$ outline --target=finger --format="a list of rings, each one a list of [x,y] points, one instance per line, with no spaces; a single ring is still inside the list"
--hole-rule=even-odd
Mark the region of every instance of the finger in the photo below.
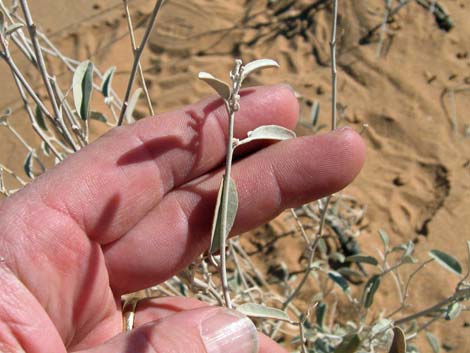
[[[282,142],[266,148],[235,164],[233,168],[233,177],[237,185],[239,200],[239,207],[232,234],[239,234],[271,219],[287,207],[293,207],[338,191],[352,181],[362,166],[365,156],[365,148],[361,138],[353,130],[347,129],[324,135],[307,137]],[[182,269],[196,256],[208,248],[210,230],[217,191],[221,180],[222,171],[218,171],[205,178],[201,178],[172,192],[133,229],[118,241],[104,248],[112,286],[117,293],[133,291],[161,282]]]
[[[225,155],[227,116],[222,100],[212,98],[178,111],[164,114],[155,118],[144,119],[131,126],[116,128],[81,151],[65,160],[59,167],[47,173],[47,178],[39,178],[33,185],[37,198],[21,194],[16,198],[28,198],[27,203],[40,208],[45,203],[47,207],[67,215],[92,239],[102,244],[111,242],[126,232],[162,198],[170,190],[222,164]],[[295,126],[298,114],[298,103],[287,85],[271,86],[243,90],[235,131],[237,138],[245,137],[247,132],[262,124],[278,124],[291,128]]]
[[[258,352],[259,345],[258,336],[255,326],[248,318],[233,310],[211,307],[205,307],[177,313],[139,327],[128,333],[119,335],[107,343],[98,347],[81,353],[122,353],[133,352],[152,353],[156,352],[163,353],[217,353],[221,352],[228,353],[253,353]]]
[[[160,320],[176,313],[189,310],[206,307],[209,305],[207,304],[195,299],[183,297],[168,297],[162,298],[141,301],[137,307],[135,319],[135,327],[137,328],[150,322]],[[286,353],[286,350],[271,339],[260,333],[258,333],[259,345],[259,353]]]

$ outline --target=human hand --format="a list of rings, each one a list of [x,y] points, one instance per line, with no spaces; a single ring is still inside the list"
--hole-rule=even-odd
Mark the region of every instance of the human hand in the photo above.
[[[133,125],[114,129],[42,176],[0,204],[0,352],[59,353],[70,351],[90,352],[229,353],[253,352],[258,345],[253,323],[224,309],[212,307],[188,298],[166,298],[150,300],[138,306],[134,330],[122,334],[120,295],[162,282],[181,270],[209,246],[210,230],[217,191],[223,171],[219,167],[224,162],[227,118],[222,100],[209,99],[181,110],[142,120]],[[239,192],[239,208],[232,234],[239,234],[267,221],[284,210],[340,190],[356,176],[364,161],[365,149],[360,137],[349,129],[322,135],[298,138],[274,144],[251,153],[235,163],[232,172]],[[297,101],[287,86],[273,86],[242,90],[241,108],[235,119],[235,137],[241,138],[259,125],[276,124],[291,128],[295,126],[298,115]],[[286,352],[279,346],[260,334],[259,351],[265,353]]]

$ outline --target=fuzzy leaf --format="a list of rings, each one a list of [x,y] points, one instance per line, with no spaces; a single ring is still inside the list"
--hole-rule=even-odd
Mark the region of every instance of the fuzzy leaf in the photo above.
[[[383,243],[385,249],[388,249],[390,244],[389,237],[387,233],[384,230],[380,229],[379,228],[378,232],[381,239]]]
[[[35,115],[36,121],[40,128],[44,130],[47,130],[47,126],[44,120],[44,119],[42,111],[39,107],[40,106],[36,106],[35,111]]]
[[[374,296],[376,292],[380,285],[381,280],[380,275],[373,275],[368,281],[365,286],[364,289],[362,302],[364,307],[368,308],[373,304]]]
[[[320,104],[318,101],[314,101],[316,102],[313,102],[310,115],[311,119],[312,126],[314,127],[317,125],[320,109]]]
[[[91,98],[93,87],[93,64],[89,61],[83,61],[77,68],[74,74],[73,79],[73,85],[72,85],[75,108],[78,114],[82,120],[87,120],[89,116]]]
[[[406,340],[405,335],[403,331],[400,327],[394,327],[393,329],[394,335],[391,347],[389,351],[389,353],[406,353]]]
[[[452,320],[459,316],[462,310],[462,306],[460,303],[456,302],[454,302],[447,307],[445,314],[445,319],[448,320]]]
[[[357,254],[358,255],[354,255],[346,257],[345,261],[348,262],[361,263],[365,263],[370,264],[375,266],[378,265],[378,262],[374,257],[365,255]]]
[[[280,66],[277,62],[271,59],[260,59],[251,62],[245,65],[243,71],[241,79],[241,82],[253,72],[259,69],[268,68],[274,67],[279,68]]]
[[[103,96],[107,98],[110,97],[111,86],[114,75],[116,71],[116,67],[113,66],[107,70],[103,76],[101,88],[100,89]]]
[[[4,34],[5,24],[5,15],[3,11],[1,9],[0,12],[0,33]]]
[[[133,94],[130,99],[128,103],[128,106],[125,113],[125,118],[128,123],[132,123],[136,120],[133,118],[133,114],[139,99],[143,91],[143,89],[142,88],[138,88]]]
[[[462,268],[460,264],[457,259],[456,259],[452,256],[441,251],[436,249],[429,251],[429,256],[439,263],[440,265],[451,272],[452,272],[459,275],[462,274]]]
[[[10,35],[24,26],[22,23],[15,23],[9,26],[5,29],[5,34],[6,36]]]
[[[319,328],[323,328],[324,319],[326,314],[327,308],[327,304],[323,302],[321,302],[317,305],[316,310],[316,321],[317,325]]]
[[[102,113],[93,111],[90,114],[90,119],[91,119],[105,123],[107,122],[107,120],[105,116]]]
[[[24,170],[27,176],[32,179],[34,178],[34,175],[32,171],[33,163],[33,153],[31,150],[26,157],[24,164]]]
[[[334,353],[355,353],[359,347],[361,343],[359,336],[356,334],[353,335],[345,336],[342,341],[340,345],[336,347]]]
[[[292,322],[285,311],[276,308],[268,307],[263,305],[254,303],[246,303],[237,307],[236,310],[248,316],[253,317],[271,319],[280,320],[285,321]]]
[[[440,351],[440,345],[438,339],[430,332],[426,332],[426,338],[433,352],[434,353],[439,353]]]
[[[220,250],[220,246],[222,237],[226,238],[228,235],[234,223],[238,208],[238,195],[235,182],[230,177],[228,196],[227,224],[226,234],[222,234],[222,209],[223,199],[222,201],[224,183],[223,179],[222,179],[218,194],[214,216],[211,235],[211,240],[210,253],[212,254]]]
[[[198,78],[204,81],[214,89],[220,97],[221,97],[225,100],[229,99],[231,94],[231,90],[229,85],[223,81],[214,77],[214,76],[206,72],[200,72],[198,76]]]
[[[238,142],[237,147],[244,144],[257,140],[278,140],[278,141],[290,139],[296,137],[295,132],[281,126],[273,125],[264,125],[266,126],[261,126],[252,131],[248,132],[247,137],[244,139]]]
[[[335,271],[329,271],[328,274],[329,278],[335,282],[345,293],[349,294],[350,291],[348,283],[345,278],[341,276],[342,275]]]

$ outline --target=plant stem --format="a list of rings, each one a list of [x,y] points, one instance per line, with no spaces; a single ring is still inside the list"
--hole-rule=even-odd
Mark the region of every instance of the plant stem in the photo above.
[[[132,20],[128,4],[128,0],[124,0],[124,7],[128,26],[131,43],[132,49],[134,56],[135,56],[137,48]],[[155,115],[152,104],[147,85],[145,79],[141,63],[139,61],[138,66],[139,76],[141,81],[142,87],[145,95],[150,116],[154,116]]]
[[[118,126],[122,125],[128,106],[128,102],[130,97],[133,85],[138,69],[139,64],[144,50],[148,42],[151,33],[155,25],[157,16],[164,1],[165,0],[157,0],[151,15],[150,16],[150,21],[147,27],[140,45],[136,48],[134,56],[134,60],[128,84],[119,119],[117,124]]]
[[[55,96],[53,92],[48,73],[42,52],[37,35],[36,25],[34,23],[30,11],[27,0],[20,0],[20,4],[22,8],[26,23],[30,36],[35,54],[37,65],[48,94],[54,113],[55,117],[54,117],[66,141],[67,141],[74,151],[78,151],[79,147],[75,143],[70,134],[64,122]]]
[[[400,325],[418,318],[424,316],[431,314],[445,306],[453,302],[464,300],[470,297],[470,288],[465,288],[467,289],[457,290],[454,294],[440,302],[430,307],[395,321],[395,325]]]
[[[332,87],[332,111],[331,124],[332,130],[336,130],[337,120],[336,118],[337,114],[337,78],[336,55],[336,37],[337,29],[338,7],[338,0],[333,0],[333,15],[331,37],[330,45],[331,57],[331,65]]]
[[[226,267],[226,248],[227,226],[228,204],[229,190],[230,186],[231,172],[233,153],[233,142],[234,122],[235,112],[226,103],[229,114],[228,136],[227,143],[227,149],[225,171],[223,178],[222,210],[221,217],[221,229],[222,235],[220,245],[220,264],[219,266],[222,284],[222,288],[226,305],[228,308],[232,308],[227,278]]]

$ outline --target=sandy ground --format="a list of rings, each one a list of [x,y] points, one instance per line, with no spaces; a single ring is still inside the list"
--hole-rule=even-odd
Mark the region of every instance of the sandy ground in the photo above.
[[[470,185],[470,140],[468,135],[470,103],[470,3],[465,0],[443,0],[455,26],[450,32],[440,30],[431,14],[415,2],[401,10],[384,34],[381,57],[377,56],[380,30],[366,40],[368,30],[381,23],[383,16],[383,2],[379,0],[363,1],[340,1],[338,48],[339,109],[340,125],[351,125],[359,131],[364,124],[369,124],[363,135],[368,145],[368,159],[362,174],[346,191],[368,207],[367,226],[359,240],[364,252],[375,253],[379,245],[377,230],[382,228],[388,231],[394,244],[412,239],[416,244],[420,258],[425,259],[430,249],[439,248],[465,261],[465,240],[470,238],[470,208],[468,204]],[[164,8],[144,59],[146,76],[158,113],[196,101],[211,92],[197,80],[197,72],[204,70],[219,76],[227,75],[235,56],[247,61],[263,57],[275,58],[282,66],[276,74],[266,73],[254,77],[248,84],[290,83],[302,97],[304,120],[308,120],[310,106],[315,100],[321,104],[320,124],[328,124],[330,113],[330,79],[329,54],[330,12],[325,9],[327,1],[296,1],[280,1],[266,11],[266,1],[169,0]],[[125,80],[130,70],[131,54],[119,0],[105,0],[86,2],[63,1],[37,0],[32,3],[34,15],[58,46],[72,57],[82,59],[90,58],[104,70],[113,64],[119,69],[114,83],[118,93],[123,94]],[[436,265],[430,265],[415,282],[411,298],[415,309],[427,307],[451,294],[457,280]],[[456,353],[470,351],[470,328],[464,328],[464,321],[470,322],[470,315],[464,314],[454,322],[436,324],[431,330]],[[0,130],[0,161],[20,172],[25,152],[6,131]],[[0,66],[1,94],[0,110],[7,106],[20,107],[4,64]],[[136,23],[147,15],[151,6],[148,1],[136,0],[132,2]],[[391,284],[385,286],[376,306],[393,307],[394,290]],[[37,140],[28,131],[25,117],[18,112],[16,125],[32,142]],[[146,115],[145,106],[141,103],[137,114]],[[309,133],[308,129],[299,127],[299,133]],[[420,340],[424,353],[430,349]],[[53,67],[58,76],[63,68]]]

